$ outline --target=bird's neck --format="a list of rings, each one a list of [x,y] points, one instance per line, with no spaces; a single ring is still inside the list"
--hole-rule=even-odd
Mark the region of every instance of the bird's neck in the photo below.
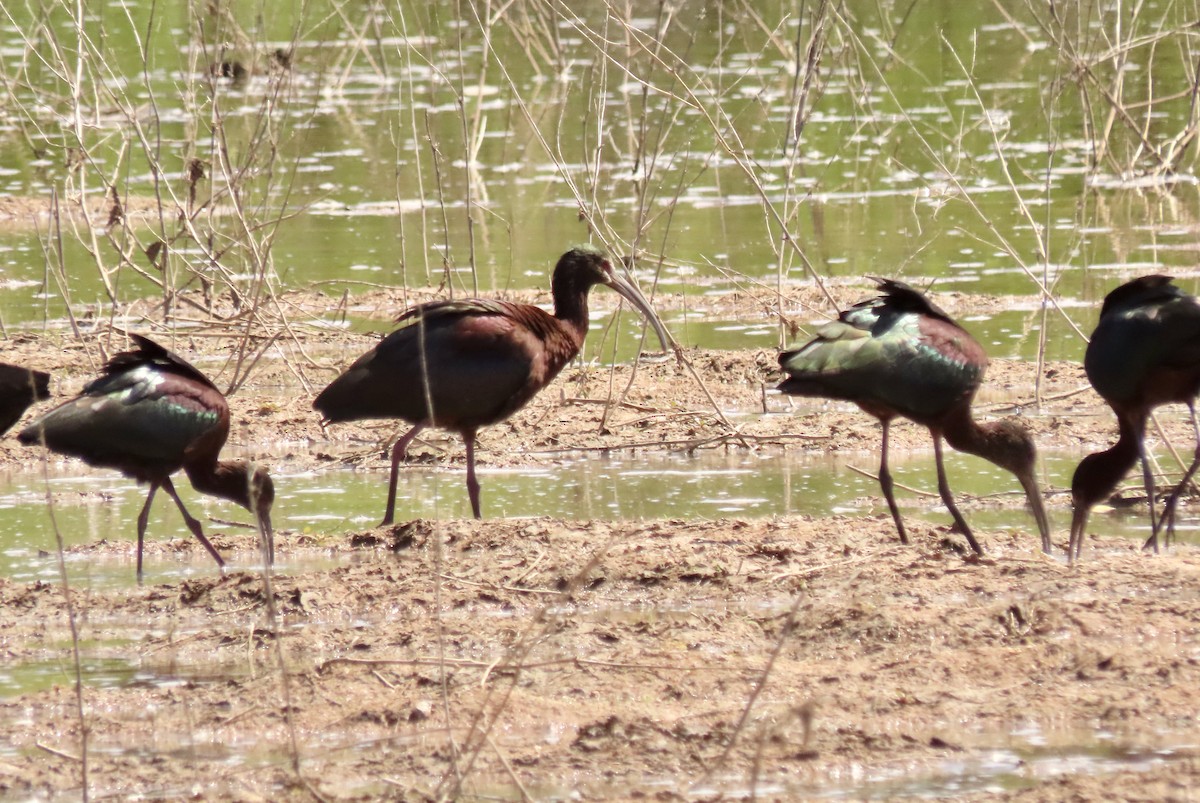
[[[990,424],[980,424],[972,418],[968,405],[963,405],[943,421],[941,429],[942,433],[951,447],[959,451],[991,460],[995,450],[994,445],[996,436],[1000,433]]]
[[[1076,470],[1072,483],[1072,493],[1076,506],[1090,506],[1108,498],[1138,460],[1139,454],[1138,444],[1144,433],[1144,421],[1127,421],[1125,417],[1118,415],[1119,437],[1116,443],[1109,449],[1086,456]]]
[[[191,464],[184,467],[192,486],[199,492],[232,501],[252,512],[256,510],[258,500],[252,500],[252,476],[247,464],[243,462],[226,462],[218,461],[213,463]]]
[[[560,276],[561,271],[556,271],[553,281],[552,292],[554,307],[554,317],[567,326],[575,336],[577,348],[581,345],[587,331],[589,319],[588,296],[591,286],[582,284],[570,275],[564,277]]]

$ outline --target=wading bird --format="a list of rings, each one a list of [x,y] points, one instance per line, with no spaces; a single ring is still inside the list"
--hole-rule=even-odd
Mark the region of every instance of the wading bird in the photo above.
[[[131,333],[136,349],[115,355],[104,367],[102,375],[84,387],[81,395],[51,410],[21,431],[18,439],[24,444],[44,444],[52,451],[80,458],[91,466],[112,468],[149,486],[148,496],[138,519],[137,577],[141,581],[144,537],[151,504],[160,486],[173,498],[191,532],[221,567],[223,559],[204,534],[200,522],[189,514],[173,487],[170,475],[182,468],[197,491],[232,501],[256,514],[268,561],[273,560],[273,534],[269,517],[275,492],[266,468],[243,461],[218,461],[218,456],[229,434],[229,406],[220,391],[196,368],[150,339]]]
[[[1200,388],[1200,304],[1163,275],[1150,275],[1129,281],[1110,292],[1103,301],[1099,321],[1086,349],[1084,365],[1090,383],[1117,415],[1119,438],[1112,448],[1085,456],[1076,470],[1072,482],[1073,514],[1068,552],[1071,559],[1079,558],[1090,508],[1111,495],[1117,485],[1140,458],[1150,512],[1151,534],[1145,545],[1157,549],[1159,528],[1165,519],[1167,541],[1173,533],[1176,502],[1200,463],[1200,428],[1196,420],[1195,400]],[[1154,407],[1170,403],[1187,404],[1197,440],[1193,461],[1176,489],[1169,495],[1161,519],[1156,519],[1154,477],[1145,454],[1144,437],[1147,418]]]
[[[25,368],[5,363],[0,363],[0,434],[6,432],[34,402],[49,399],[49,373]]]
[[[576,245],[560,257],[552,275],[553,315],[535,306],[481,298],[429,302],[407,309],[397,320],[402,325],[357,360],[317,396],[313,405],[327,423],[372,419],[403,419],[414,426],[393,445],[386,511],[381,526],[393,523],[399,465],[412,441],[423,428],[433,426],[459,433],[465,441],[468,491],[474,517],[482,517],[474,454],[476,434],[481,427],[502,421],[523,407],[534,395],[552,381],[581,348],[588,328],[588,293],[594,285],[604,284],[623,296],[649,320],[666,350],[670,341],[664,327],[640,290],[615,271],[603,252],[591,245]]]
[[[1035,476],[1036,449],[1030,434],[1014,419],[981,424],[972,419],[970,406],[989,362],[980,344],[948,315],[928,301],[924,295],[900,281],[876,279],[882,294],[841,312],[837,321],[821,326],[814,339],[797,349],[780,354],[779,362],[788,376],[778,389],[787,394],[852,401],[879,420],[883,429],[879,481],[903,544],[908,539],[895,498],[887,460],[890,422],[901,415],[927,427],[932,434],[940,496],[976,554],[983,552],[954,501],[943,465],[942,437],[957,450],[977,455],[1013,473],[1024,489],[1041,535],[1043,551],[1051,552],[1048,520]]]

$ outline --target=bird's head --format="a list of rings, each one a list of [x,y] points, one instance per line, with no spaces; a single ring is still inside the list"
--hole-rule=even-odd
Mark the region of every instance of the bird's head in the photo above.
[[[224,498],[236,503],[253,513],[266,544],[268,558],[273,560],[273,531],[270,515],[275,498],[275,491],[273,482],[265,466],[252,461],[220,461],[214,466],[210,464],[185,465],[184,469],[195,490]]]
[[[1049,553],[1051,549],[1050,528],[1043,497],[1036,479],[1037,450],[1033,437],[1026,427],[1019,420],[1010,418],[994,422],[987,426],[988,438],[992,447],[988,456],[991,461],[1014,474],[1025,492],[1040,533],[1044,551]]]
[[[672,351],[671,340],[665,327],[649,302],[629,277],[614,268],[611,261],[604,251],[593,245],[584,243],[573,246],[558,259],[552,278],[552,292],[557,310],[565,309],[572,303],[586,303],[586,297],[591,288],[599,283],[611,288],[632,304],[647,320],[655,331],[664,350]]]
[[[1120,477],[1112,478],[1112,472],[1105,452],[1097,452],[1084,457],[1077,467],[1072,479],[1071,491],[1072,495],[1072,520],[1068,550],[1068,557],[1072,562],[1080,554],[1090,512],[1095,505],[1110,495],[1120,481]]]
[[[1002,419],[991,424],[991,439],[995,445],[993,462],[1015,474],[1032,471],[1037,457],[1036,446],[1030,433],[1022,423],[1015,419]]]

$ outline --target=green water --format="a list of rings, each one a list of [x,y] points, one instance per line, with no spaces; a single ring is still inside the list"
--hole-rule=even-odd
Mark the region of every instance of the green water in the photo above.
[[[652,454],[632,456],[569,455],[538,468],[479,468],[483,510],[487,518],[547,516],[587,520],[690,519],[764,517],[784,515],[889,517],[876,481],[860,472],[875,472],[875,455],[803,456],[733,450],[686,455]],[[55,519],[68,547],[108,540],[128,547],[107,551],[109,557],[83,552],[67,556],[67,569],[76,585],[106,587],[134,584],[136,522],[146,490],[107,471],[91,471],[72,463],[49,477]],[[318,473],[289,473],[285,465],[274,471],[277,493],[272,522],[282,532],[321,534],[373,528],[383,516],[388,465],[382,458],[362,470],[329,468]],[[35,474],[0,475],[0,575],[20,582],[57,581],[59,574],[53,530],[46,505],[46,480]],[[979,531],[1010,529],[1028,532],[1032,545],[1038,535],[1013,476],[978,458],[952,453],[946,457],[950,482],[959,499],[1002,495],[1000,505],[960,502],[969,521]],[[400,472],[397,496],[397,520],[463,518],[471,516],[462,466],[410,466]],[[950,519],[936,494],[936,480],[931,456],[892,457],[896,485],[916,488],[922,495],[897,487],[897,497],[906,517],[936,526],[949,526]],[[250,525],[250,517],[237,506],[195,495],[182,479],[177,486],[186,505],[212,531],[228,533],[243,545],[252,544],[252,530],[208,521],[208,517]],[[216,567],[201,550],[185,555],[147,554],[146,577],[149,583],[174,582],[184,577],[216,573]],[[1117,512],[1094,511],[1089,531],[1142,540],[1149,532],[1144,505]],[[146,539],[190,538],[171,500],[161,494],[154,502]],[[1043,490],[1063,489],[1068,483],[1079,456],[1052,454],[1042,458]],[[279,571],[300,571],[329,567],[335,557],[295,557],[280,549]],[[1061,541],[1069,523],[1064,495],[1050,501],[1051,528]],[[1179,540],[1193,541],[1199,525],[1184,512],[1178,523]],[[253,570],[253,552],[242,549],[231,567]]]
[[[295,287],[440,284],[456,294],[545,285],[555,257],[594,230],[621,250],[645,249],[639,278],[666,291],[696,293],[746,283],[770,303],[774,281],[810,279],[794,241],[819,277],[900,276],[944,289],[1034,297],[1045,280],[1059,299],[1086,302],[1063,312],[1089,330],[1098,298],[1121,279],[1154,270],[1194,276],[1195,149],[1162,172],[1158,156],[1187,125],[1192,52],[1181,4],[1148,3],[1138,11],[1073,6],[1055,20],[1040,5],[847,2],[830,15],[776,0],[691,5],[672,14],[650,5],[625,19],[597,4],[469,6],[442,0],[349,22],[332,3],[170,7],[137,1],[90,10],[77,22],[64,6],[29,1],[0,14],[0,48],[9,96],[0,113],[0,194],[23,197],[102,197],[110,184],[123,196],[164,198],[164,215],[133,226],[51,227],[51,221],[0,227],[0,313],[7,324],[57,320],[68,309],[103,316],[167,286],[256,294]],[[730,330],[695,326],[688,342],[724,348],[743,344]],[[804,94],[805,60],[816,32],[820,65]],[[166,262],[152,265],[144,250],[159,239],[171,243]],[[245,65],[245,79],[213,78],[222,63]],[[1088,61],[1095,83],[1079,80],[1068,51]],[[1056,311],[1050,337],[1078,340]],[[1010,347],[1013,357],[1036,352],[1036,340]],[[204,169],[194,188],[186,176],[191,159]],[[291,51],[287,70],[276,64],[275,51]],[[234,195],[248,225],[231,212]]]
[[[36,692],[55,686],[68,686],[75,682],[74,667],[55,661],[34,661],[0,668],[0,697]],[[81,663],[80,671],[87,685],[100,688],[125,687],[138,681],[136,667],[126,660],[114,658],[89,657]]]

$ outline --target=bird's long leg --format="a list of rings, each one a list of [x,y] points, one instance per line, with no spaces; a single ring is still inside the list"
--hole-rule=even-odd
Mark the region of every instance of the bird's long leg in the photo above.
[[[183,517],[185,522],[192,533],[206,549],[220,567],[224,568],[225,562],[204,534],[200,522],[189,514],[175,490],[169,477],[165,477],[160,483],[175,502]]]
[[[1144,485],[1148,498],[1149,514],[1151,529],[1151,534],[1145,543],[1143,548],[1153,548],[1156,554],[1159,550],[1158,541],[1158,532],[1160,524],[1160,520],[1156,518],[1155,507],[1156,497],[1154,475],[1145,451],[1144,438],[1140,434],[1137,445],[1143,472]]]
[[[975,538],[969,526],[954,502],[953,495],[950,489],[944,468],[942,444],[942,435],[938,432],[934,432],[933,436],[939,491],[943,502],[949,510],[957,526],[966,538],[973,551],[978,555],[984,554],[981,547]]]
[[[1196,443],[1193,460],[1177,487],[1172,491],[1166,502],[1161,521],[1165,523],[1165,541],[1169,545],[1174,535],[1176,506],[1178,501],[1200,464],[1200,424],[1197,420],[1194,402],[1189,400],[1187,403],[1196,439]]]
[[[474,450],[476,438],[476,431],[470,430],[463,433],[466,450],[467,472],[467,477],[466,481],[474,517],[481,520],[480,486],[476,478]]]
[[[908,539],[898,506],[895,500],[893,488],[894,484],[888,465],[888,448],[890,420],[881,418],[880,422],[882,427],[882,443],[880,467],[878,474],[880,485],[893,518],[898,530],[901,544],[909,544]]]
[[[391,466],[387,503],[384,518],[379,526],[392,525],[394,518],[395,498],[397,489],[399,464],[406,459],[407,449],[410,443],[424,427],[424,423],[418,423],[395,443],[392,451]]]
[[[154,496],[159,486],[159,481],[151,481],[147,498],[137,520],[138,531],[137,552],[137,581],[140,586],[143,578],[143,553],[144,535],[147,528],[149,513]]]

